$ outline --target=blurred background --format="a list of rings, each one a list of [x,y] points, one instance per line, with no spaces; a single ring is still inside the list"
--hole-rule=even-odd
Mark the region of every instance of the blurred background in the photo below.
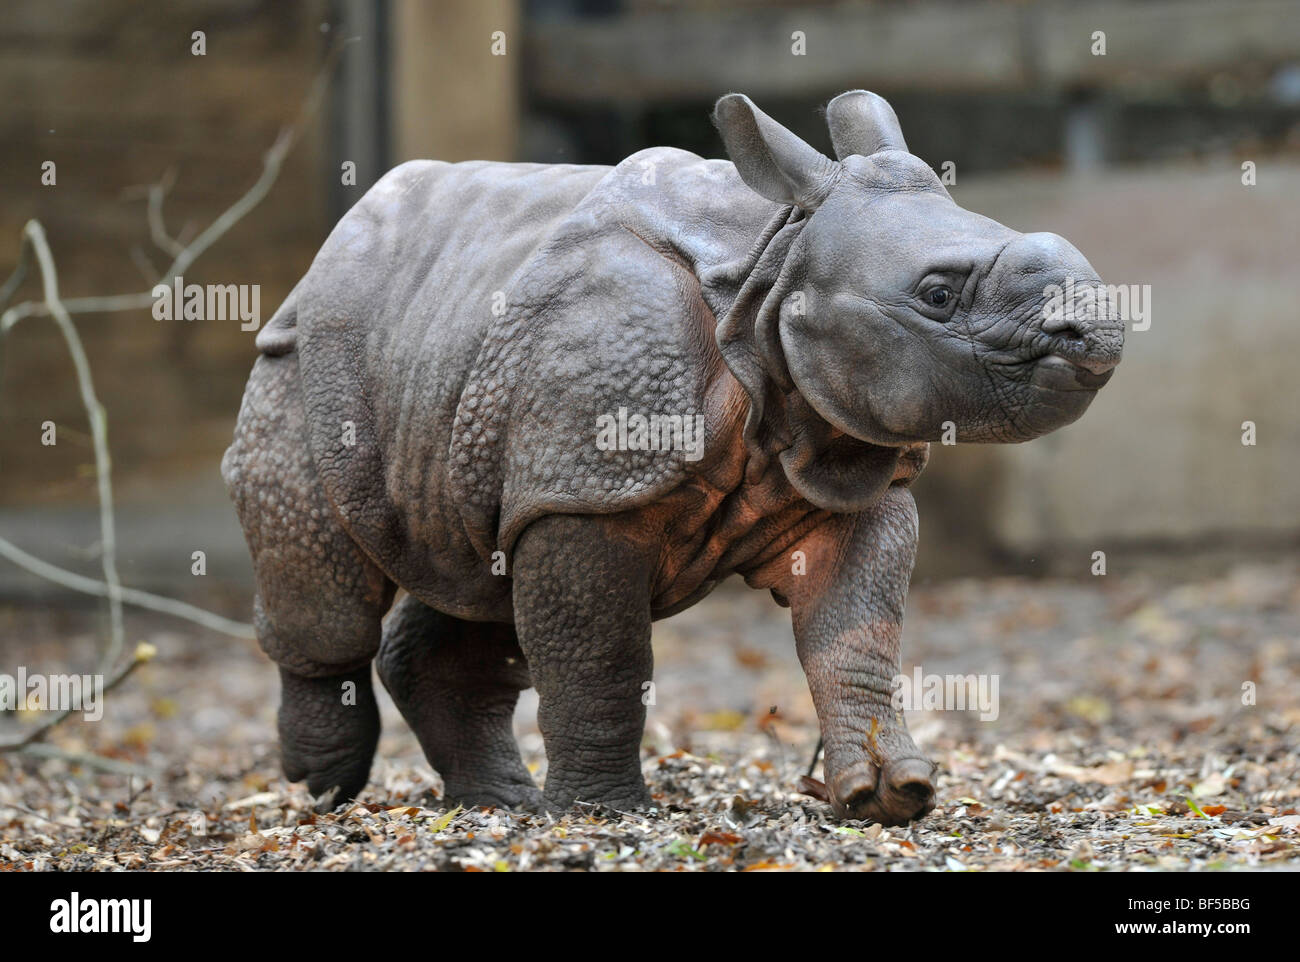
[[[1002,676],[1002,720],[979,725],[965,712],[916,713],[917,742],[944,766],[943,797],[998,796],[1031,822],[1052,798],[1062,828],[1084,804],[1111,812],[1167,792],[1170,813],[1194,789],[1266,819],[1296,804],[1300,674],[1300,453],[1298,260],[1300,220],[1300,5],[1292,0],[984,0],[843,2],[748,0],[181,0],[7,0],[0,18],[0,276],[9,276],[28,219],[44,223],[65,298],[147,291],[172,258],[152,243],[144,185],[168,181],[164,229],[187,244],[259,179],[266,150],[296,117],[339,38],[353,38],[263,201],[184,273],[187,284],[258,284],[264,322],[306,269],[337,218],[391,165],[418,157],[609,164],[652,144],[723,156],[708,114],[717,96],[735,90],[829,154],[821,107],[844,89],[872,88],[894,104],[911,150],[943,174],[957,203],[1023,231],[1054,230],[1079,246],[1108,283],[1151,286],[1150,329],[1128,333],[1123,365],[1080,423],[1024,446],[937,445],[917,485],[922,539],[905,632],[904,665]],[[237,320],[155,321],[148,308],[74,317],[108,419],[122,581],[248,621],[252,569],[218,471],[256,350]],[[219,803],[276,787],[275,672],[253,643],[128,606],[127,643],[150,640],[161,655],[112,695],[105,725],[61,725],[57,740],[0,757],[0,801],[84,815],[86,832],[121,812]],[[787,613],[733,582],[692,611],[655,626],[659,703],[651,712],[647,747],[752,761],[751,784],[792,792],[816,741],[815,720],[793,651]],[[0,535],[58,567],[101,578],[94,454],[67,347],[48,317],[22,319],[0,342]],[[0,670],[89,670],[108,630],[104,606],[0,560]],[[385,697],[386,732],[371,792],[412,798],[435,780]],[[545,766],[526,697],[518,726],[530,766]],[[1038,822],[1025,829],[1062,860],[1075,843]],[[54,828],[19,814],[0,841]],[[12,301],[40,300],[35,269]],[[1118,859],[1144,851],[1116,833]],[[1259,703],[1242,701],[1243,678],[1259,685]],[[937,821],[936,851],[959,831]],[[57,445],[41,444],[45,421],[57,424]],[[2,719],[7,732],[29,731],[27,718]],[[1184,857],[1160,839],[1151,858]],[[1106,552],[1106,577],[1094,577],[1095,551]],[[192,574],[192,552],[202,550],[207,574]],[[1243,446],[1243,422],[1253,423],[1257,443]],[[49,160],[58,182],[41,184]]]
[[[1112,575],[1129,566],[1293,551],[1300,530],[1300,436],[1295,368],[1300,336],[1293,282],[1300,215],[1300,6],[1284,0],[1184,0],[942,3],[617,0],[305,0],[197,0],[157,6],[117,0],[16,0],[0,19],[0,262],[7,274],[28,217],[45,223],[66,297],[141,291],[169,259],[151,246],[141,186],[175,173],[164,210],[168,230],[187,241],[251,185],[278,130],[294,119],[333,41],[352,36],[321,105],[267,198],[186,273],[186,282],[260,284],[264,320],[303,272],[336,219],[391,165],[415,157],[611,163],[655,143],[722,155],[707,114],[718,94],[739,89],[816,146],[830,150],[819,108],[841,90],[865,86],[890,98],[914,153],[956,176],[950,190],[959,203],[1022,230],[1056,230],[1081,248],[1109,283],[1151,285],[1151,329],[1129,334],[1123,368],[1080,423],[1028,446],[937,448],[916,492],[924,524],[917,578],[1012,571],[1087,572],[1093,550],[1107,550]],[[191,551],[207,551],[205,591],[247,596],[249,565],[217,472],[254,354],[252,336],[230,321],[160,322],[142,310],[77,317],[108,419],[125,583],[173,592],[192,590]],[[96,528],[90,439],[64,344],[48,319],[30,319],[8,334],[0,363],[0,533],[58,565],[93,572]],[[0,592],[21,598],[53,589],[3,562]],[[58,445],[39,445],[43,421],[58,424]],[[57,161],[57,186],[41,186],[41,164]],[[206,55],[191,53],[193,30],[205,31]],[[1257,445],[1240,443],[1246,420],[1257,424]],[[356,164],[356,185],[341,184],[344,161]],[[1244,162],[1255,165],[1255,185],[1243,185]],[[32,281],[15,300],[38,296]],[[491,55],[497,30],[506,52]]]

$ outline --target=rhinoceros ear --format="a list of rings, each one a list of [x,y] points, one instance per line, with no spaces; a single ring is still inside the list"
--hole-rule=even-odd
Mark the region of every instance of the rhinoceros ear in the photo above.
[[[856,90],[843,93],[832,100],[827,107],[827,121],[836,155],[841,161],[852,155],[868,156],[882,150],[907,150],[899,122],[892,108],[884,98],[865,90]]]
[[[716,103],[713,118],[732,160],[745,183],[762,196],[781,204],[798,206],[806,211],[815,210],[825,199],[839,176],[840,165],[825,156],[757,108],[746,95],[729,93]]]

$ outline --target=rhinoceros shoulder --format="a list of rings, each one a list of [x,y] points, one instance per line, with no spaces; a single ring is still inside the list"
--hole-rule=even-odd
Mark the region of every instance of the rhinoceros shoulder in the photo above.
[[[481,552],[510,549],[525,525],[548,513],[612,513],[652,503],[686,479],[708,441],[705,396],[710,374],[722,368],[714,339],[715,319],[698,279],[703,265],[739,256],[753,240],[729,211],[718,233],[709,212],[739,183],[729,165],[670,148],[654,148],[631,156],[605,175],[522,266],[506,295],[506,309],[489,328],[459,401],[451,445],[449,478],[467,531]]]
[[[322,483],[352,534],[390,568],[421,569],[420,544],[466,545],[480,557],[511,548],[525,525],[547,513],[610,513],[652,502],[681,482],[694,467],[706,382],[721,366],[713,336],[715,320],[698,278],[705,266],[734,258],[751,244],[752,197],[725,161],[707,161],[683,151],[657,147],[610,168],[561,165],[415,162],[390,171],[340,222],[261,343],[269,351],[298,350],[312,451]],[[653,417],[669,431],[641,447],[636,430],[602,446],[601,424]]]

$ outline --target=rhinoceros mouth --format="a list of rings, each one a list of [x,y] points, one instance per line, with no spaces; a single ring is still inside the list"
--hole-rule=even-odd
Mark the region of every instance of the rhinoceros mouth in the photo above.
[[[1107,383],[1114,373],[1113,367],[1099,372],[1095,372],[1059,354],[1048,354],[1036,360],[1030,382],[1037,386],[1060,391],[1096,391]]]

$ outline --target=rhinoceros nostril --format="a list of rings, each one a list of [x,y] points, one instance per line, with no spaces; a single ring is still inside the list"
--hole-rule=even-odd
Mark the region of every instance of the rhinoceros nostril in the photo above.
[[[1048,342],[1040,358],[1056,357],[1094,375],[1104,375],[1119,364],[1120,354],[1110,342],[1081,327],[1072,326],[1053,335]]]
[[[1119,364],[1119,357],[1109,354],[1093,354],[1083,356],[1074,362],[1094,375],[1103,375],[1113,370]]]

